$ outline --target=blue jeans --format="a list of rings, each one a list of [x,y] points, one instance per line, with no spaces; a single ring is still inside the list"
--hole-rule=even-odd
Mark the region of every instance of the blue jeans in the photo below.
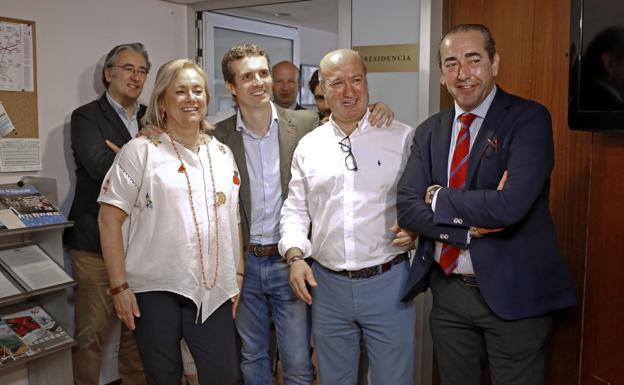
[[[289,271],[281,256],[259,257],[248,253],[246,258],[244,283],[236,323],[242,343],[242,357],[241,368],[245,385],[271,385],[273,382],[269,351],[270,321],[271,317],[275,325],[279,354],[283,369],[284,385],[310,385],[314,379],[310,357],[310,326],[307,305],[296,298],[289,285]]]

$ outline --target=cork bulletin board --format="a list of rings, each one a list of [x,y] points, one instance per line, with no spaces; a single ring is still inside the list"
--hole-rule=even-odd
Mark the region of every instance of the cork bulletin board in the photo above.
[[[15,129],[15,130],[3,138],[38,138],[38,115],[36,69],[36,38],[34,21],[15,19],[0,16],[0,100]],[[21,72],[26,75],[20,80],[14,75]],[[7,86],[13,89],[4,90]]]

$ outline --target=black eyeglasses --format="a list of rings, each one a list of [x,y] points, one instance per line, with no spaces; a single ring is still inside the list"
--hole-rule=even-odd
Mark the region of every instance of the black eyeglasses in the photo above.
[[[347,154],[345,158],[345,165],[347,169],[353,171],[357,171],[358,169],[356,160],[352,151],[351,142],[348,135],[337,143],[341,146],[341,150]]]

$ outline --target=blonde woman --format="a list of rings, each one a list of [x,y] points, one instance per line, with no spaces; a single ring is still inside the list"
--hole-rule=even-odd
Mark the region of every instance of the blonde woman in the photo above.
[[[239,222],[237,205],[240,180],[231,150],[213,138],[205,118],[209,99],[206,74],[194,63],[186,58],[168,62],[159,69],[145,119],[146,124],[164,128],[161,135],[134,139],[122,148],[106,177],[98,200],[101,204],[99,222],[103,254],[111,285],[110,291],[118,317],[134,332],[145,369],[148,384],[179,384],[182,373],[180,339],[184,338],[197,364],[199,384],[235,384],[238,370],[233,317],[236,312],[244,265],[241,261]]]

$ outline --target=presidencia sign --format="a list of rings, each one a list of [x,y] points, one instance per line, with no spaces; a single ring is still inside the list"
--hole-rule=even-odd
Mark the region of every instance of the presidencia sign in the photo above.
[[[397,45],[354,46],[352,49],[358,52],[365,63],[368,72],[418,72],[418,44],[399,44]]]

